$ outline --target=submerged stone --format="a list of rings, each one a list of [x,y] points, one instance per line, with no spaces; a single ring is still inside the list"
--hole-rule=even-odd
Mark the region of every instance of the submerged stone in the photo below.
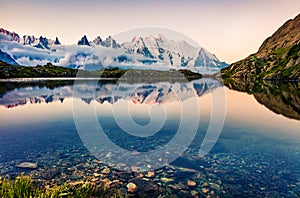
[[[175,180],[171,178],[162,177],[160,180],[165,183],[173,182]]]
[[[109,174],[111,172],[109,168],[107,167],[106,167],[100,172],[103,174]]]
[[[155,172],[151,171],[149,171],[146,176],[146,177],[151,178],[155,176]]]
[[[137,191],[138,187],[135,185],[137,184],[135,184],[131,182],[126,185],[127,189],[128,192],[133,193]]]
[[[196,186],[196,182],[191,180],[188,180],[187,183],[188,186],[191,187],[195,187]]]
[[[37,164],[35,163],[27,162],[23,162],[21,163],[16,165],[16,167],[20,168],[29,169],[36,169],[37,168]]]
[[[42,176],[42,177],[47,180],[51,180],[53,178],[58,174],[58,170],[56,169],[48,169],[40,175]]]
[[[136,185],[138,189],[137,189],[136,193],[138,196],[139,197],[158,197],[162,191],[162,190],[158,185],[151,181],[147,181],[143,179],[139,178],[135,178],[135,179],[130,180],[130,182],[135,184]]]

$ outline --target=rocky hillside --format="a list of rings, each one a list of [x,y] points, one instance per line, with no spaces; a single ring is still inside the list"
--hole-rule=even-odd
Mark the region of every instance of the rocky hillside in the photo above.
[[[229,78],[238,78],[250,80],[258,80],[262,79],[271,80],[291,80],[300,81],[300,14],[293,19],[288,21],[282,26],[270,37],[265,40],[259,49],[258,52],[249,56],[245,59],[235,63],[224,69],[222,71],[223,76]]]

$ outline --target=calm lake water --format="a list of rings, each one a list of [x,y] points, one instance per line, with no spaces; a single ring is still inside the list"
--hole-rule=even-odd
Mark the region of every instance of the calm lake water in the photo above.
[[[134,83],[105,81],[80,81],[73,86],[73,81],[64,80],[58,81],[46,81],[0,82],[0,175],[8,175],[14,176],[24,172],[36,179],[51,184],[93,179],[97,173],[101,174],[101,179],[108,178],[109,180],[118,179],[121,183],[119,187],[125,190],[130,179],[140,177],[154,182],[163,188],[162,192],[167,195],[176,194],[180,197],[198,196],[223,197],[300,197],[300,122],[297,118],[300,112],[287,101],[287,106],[294,110],[292,116],[280,115],[280,106],[275,112],[266,107],[272,103],[265,99],[258,99],[258,95],[235,91],[224,86],[219,81],[212,79],[200,79],[189,82],[164,82],[148,83],[138,82]],[[37,169],[22,169],[15,166],[22,162],[38,163]],[[44,175],[50,170],[54,170],[52,175]],[[126,176],[119,173],[131,172]]]

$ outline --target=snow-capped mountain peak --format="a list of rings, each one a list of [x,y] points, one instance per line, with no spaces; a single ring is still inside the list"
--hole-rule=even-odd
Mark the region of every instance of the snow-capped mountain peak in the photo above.
[[[200,48],[197,59],[196,58],[194,66],[197,67],[205,66],[206,67],[217,67],[222,68],[228,65],[224,62],[221,62],[216,56],[216,55],[209,52],[204,48]]]
[[[47,38],[46,37],[42,37],[42,35],[39,39],[39,42],[35,47],[42,49],[50,49],[48,45],[49,43]]]
[[[0,61],[2,61],[12,65],[18,65],[18,64],[8,53],[1,51],[1,48],[0,51]]]
[[[120,44],[116,43],[118,42],[110,36],[109,36],[104,40],[102,40],[100,36],[96,37],[91,43],[91,45],[96,45],[94,46],[100,45],[104,47],[118,49],[116,48],[120,48]]]
[[[176,41],[169,39],[165,36],[161,34],[157,36],[151,35],[143,38],[143,37],[135,38],[130,42],[125,43],[121,45],[127,53],[134,54],[141,54],[147,57],[152,58],[158,59],[166,64],[174,66],[184,66],[193,65],[193,61],[195,56],[196,56],[197,52],[196,48],[186,42]]]
[[[105,39],[107,40],[102,41],[101,44],[102,46],[106,47],[115,48],[115,49],[120,47],[120,45],[115,41],[117,40],[114,40],[111,36],[107,36],[109,37]]]
[[[98,36],[91,42],[96,45],[101,45],[102,39],[100,36]]]
[[[42,36],[38,37],[25,35],[21,37],[16,33],[0,28],[0,49],[10,55],[15,61],[21,65],[26,65],[31,66],[39,64],[44,64],[50,62],[54,64],[68,67],[92,70],[110,66],[117,66],[121,68],[139,68],[141,65],[143,68],[166,69],[173,68],[177,69],[186,68],[196,71],[204,71],[200,69],[210,70],[217,72],[221,68],[228,64],[222,62],[213,54],[203,48],[196,47],[183,40],[181,41],[173,40],[162,34],[152,35],[141,37],[136,36],[129,42],[119,44],[113,37],[109,36],[104,40],[99,36],[92,41],[88,41],[86,34],[78,41],[77,45],[61,45],[57,37],[53,40],[47,38]],[[91,47],[79,47],[83,45]]]

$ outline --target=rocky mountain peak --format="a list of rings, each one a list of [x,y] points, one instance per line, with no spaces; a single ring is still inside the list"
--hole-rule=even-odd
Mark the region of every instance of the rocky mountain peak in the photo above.
[[[37,45],[39,41],[39,39],[37,38],[35,38],[35,36],[24,35],[23,38],[23,40],[22,44],[25,45]]]
[[[277,50],[281,48],[287,48],[295,44],[300,41],[300,14],[294,18],[289,20],[282,25],[273,35],[265,40],[259,49],[258,53],[257,54],[258,57],[262,57],[269,53],[269,52]]]
[[[78,42],[78,45],[85,45],[90,46],[89,42],[85,34]]]
[[[33,46],[41,49],[50,49],[48,45],[49,43],[48,44],[48,39],[45,37],[40,36],[39,41],[39,43],[35,46]]]
[[[94,44],[97,45],[101,45],[102,39],[100,36],[97,36],[93,41]]]
[[[120,45],[110,36],[109,36],[104,40],[102,40],[100,36],[99,36],[95,38],[92,43],[95,45],[100,45],[104,47],[112,48],[117,49],[115,48],[120,48]]]
[[[10,41],[20,42],[20,37],[17,33],[13,32],[11,32],[2,28],[0,28],[0,33],[1,33],[5,35],[9,38],[10,38]]]
[[[61,45],[60,41],[59,40],[57,36],[54,43],[56,45]]]
[[[119,48],[121,46],[115,41],[117,40],[115,40],[110,36],[107,37],[109,38],[105,38],[107,39],[101,43],[102,46],[107,47],[115,48]]]

